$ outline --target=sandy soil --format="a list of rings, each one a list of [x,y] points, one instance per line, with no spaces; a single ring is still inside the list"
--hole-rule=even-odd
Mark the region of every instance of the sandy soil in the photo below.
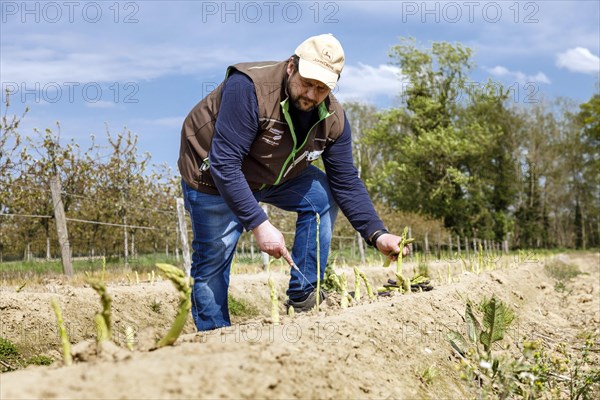
[[[99,308],[98,296],[90,288],[73,287],[54,280],[41,287],[25,287],[19,294],[12,288],[1,288],[0,307],[1,317],[0,336],[60,360],[59,344],[50,299],[59,298],[72,343],[77,343],[83,360],[66,367],[57,362],[48,367],[33,367],[0,375],[0,399],[43,398],[79,399],[114,398],[133,399],[162,398],[361,398],[396,399],[473,397],[473,392],[459,380],[456,357],[444,337],[449,329],[464,330],[463,316],[466,299],[478,301],[493,294],[516,310],[517,318],[505,342],[514,344],[526,337],[536,337],[555,342],[577,340],[582,331],[600,335],[600,253],[558,256],[585,272],[568,282],[566,291],[555,291],[555,280],[544,272],[542,259],[530,258],[516,264],[512,259],[497,262],[498,269],[478,275],[462,271],[458,263],[450,264],[453,282],[447,282],[448,263],[429,263],[435,289],[430,292],[367,299],[346,309],[340,309],[333,295],[320,310],[293,317],[282,316],[282,325],[271,325],[267,274],[233,275],[231,284],[233,296],[247,300],[258,307],[262,315],[250,320],[239,321],[231,327],[207,333],[195,333],[190,317],[184,334],[173,347],[148,351],[155,339],[167,330],[175,314],[177,294],[168,281],[135,285],[109,285],[109,293],[113,297],[114,339],[122,347],[106,349],[99,355],[95,354],[93,315]],[[364,267],[373,284],[382,285],[394,272],[380,267]],[[132,353],[124,348],[124,330],[129,325],[136,331],[137,347]],[[283,301],[288,276],[273,272]],[[422,379],[423,371],[432,366],[438,373],[428,384]],[[353,273],[348,268],[349,284],[353,286]]]

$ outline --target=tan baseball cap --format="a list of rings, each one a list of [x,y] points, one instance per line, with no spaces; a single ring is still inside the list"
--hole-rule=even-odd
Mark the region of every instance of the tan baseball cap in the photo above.
[[[334,90],[344,65],[344,51],[339,41],[331,34],[321,34],[323,35],[313,36],[307,39],[296,48],[295,53],[300,58],[299,63],[299,73],[304,78],[317,80],[327,85]]]

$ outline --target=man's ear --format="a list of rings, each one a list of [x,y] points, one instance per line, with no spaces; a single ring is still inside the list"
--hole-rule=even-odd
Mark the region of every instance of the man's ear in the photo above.
[[[291,56],[288,62],[286,70],[288,74],[288,76],[291,76],[293,74],[294,70],[294,64],[293,59]]]

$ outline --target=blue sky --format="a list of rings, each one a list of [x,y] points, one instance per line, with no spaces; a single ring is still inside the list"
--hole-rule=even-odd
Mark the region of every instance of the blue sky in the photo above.
[[[20,132],[31,135],[34,129],[54,128],[56,121],[60,121],[62,140],[74,139],[84,147],[93,133],[104,144],[105,124],[113,134],[126,127],[139,135],[139,150],[152,153],[153,163],[166,163],[176,169],[181,124],[188,112],[210,89],[220,82],[227,66],[241,61],[284,60],[308,36],[331,32],[343,43],[347,62],[335,95],[341,100],[359,100],[384,108],[398,104],[398,96],[403,86],[400,70],[389,63],[388,51],[403,37],[412,37],[425,46],[435,41],[459,42],[473,48],[476,67],[471,76],[474,86],[491,80],[513,88],[513,101],[522,104],[565,96],[580,102],[587,101],[597,90],[600,71],[600,1],[324,1],[229,1],[1,1],[0,5],[0,77],[3,94],[6,88],[13,91],[11,113],[20,113],[28,105],[30,109]]]

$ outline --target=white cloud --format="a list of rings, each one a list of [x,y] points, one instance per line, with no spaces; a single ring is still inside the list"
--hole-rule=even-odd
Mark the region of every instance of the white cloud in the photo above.
[[[512,71],[507,68],[499,65],[492,68],[485,68],[485,70],[494,76],[508,80],[514,80],[515,82],[523,84],[528,83],[537,83],[550,84],[551,82],[549,78],[542,72],[538,72],[533,75],[528,75],[520,71]]]
[[[490,73],[495,76],[499,76],[499,77],[508,75],[510,72],[508,69],[502,66],[497,66],[489,70]]]
[[[233,58],[233,50],[226,48],[214,49],[206,47],[197,47],[182,45],[137,44],[130,46],[104,48],[104,44],[99,43],[95,46],[86,46],[73,42],[56,44],[36,36],[29,41],[36,43],[26,47],[2,43],[2,57],[0,61],[3,82],[27,83],[28,85],[54,83],[76,82],[81,83],[98,82],[116,82],[149,80],[171,74],[194,74],[226,63]]]
[[[596,74],[600,71],[600,58],[590,52],[587,48],[579,47],[575,47],[557,55],[556,64],[559,68],[565,68],[573,72]]]
[[[340,79],[339,87],[335,92],[335,96],[342,101],[356,100],[369,102],[374,100],[377,96],[386,96],[392,98],[401,94],[403,87],[400,76],[400,69],[394,66],[386,65],[373,66],[364,64],[359,64],[358,66],[346,65]]]

